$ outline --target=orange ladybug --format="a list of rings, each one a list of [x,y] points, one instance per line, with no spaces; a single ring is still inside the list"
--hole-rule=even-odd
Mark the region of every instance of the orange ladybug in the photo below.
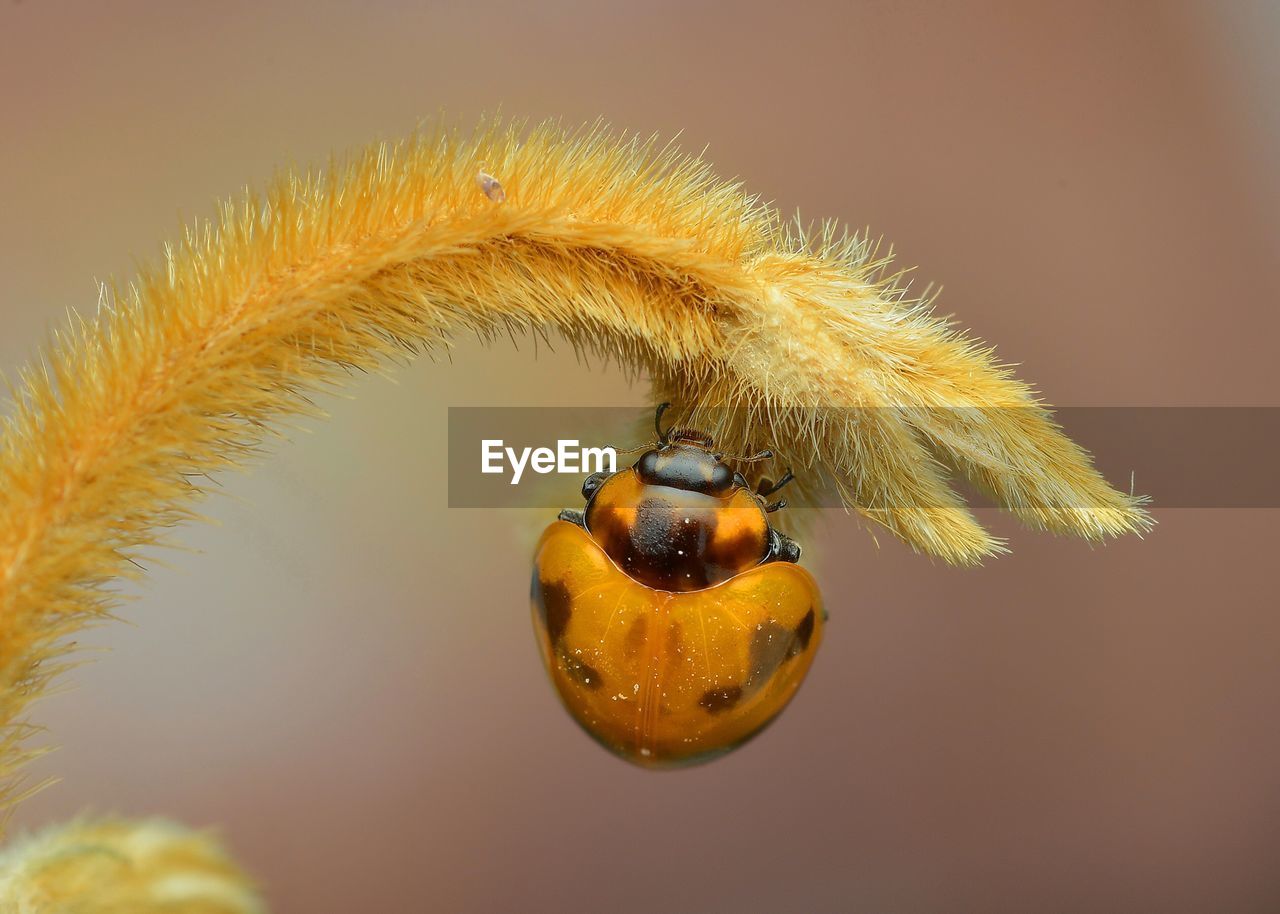
[[[751,491],[744,477],[726,464],[707,435],[688,429],[661,430],[662,404],[655,419],[659,441],[630,468],[610,475],[594,474],[584,482],[585,512],[565,511],[546,529],[537,547],[531,593],[534,626],[546,666],[567,711],[592,737],[623,758],[648,768],[705,762],[734,749],[759,732],[782,711],[802,682],[821,640],[825,616],[818,587],[810,574],[798,566],[799,545],[770,526],[768,515],[786,503],[765,501],[793,476]]]

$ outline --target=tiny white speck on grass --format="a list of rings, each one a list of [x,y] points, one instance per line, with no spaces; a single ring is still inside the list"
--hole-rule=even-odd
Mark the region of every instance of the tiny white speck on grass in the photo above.
[[[479,171],[476,177],[476,181],[478,186],[488,199],[496,203],[501,203],[505,202],[506,198],[505,190],[499,181],[493,176],[483,171]]]

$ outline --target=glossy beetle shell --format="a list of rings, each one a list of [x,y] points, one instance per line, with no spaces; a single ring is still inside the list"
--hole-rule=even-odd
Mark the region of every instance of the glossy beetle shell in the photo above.
[[[718,584],[762,562],[768,549],[769,522],[759,501],[747,488],[735,487],[720,496],[644,482],[635,467],[615,474],[592,496],[585,514],[585,525],[592,536],[628,575],[658,590],[692,591]]]
[[[534,622],[541,651],[556,689],[569,713],[600,743],[626,759],[650,767],[706,761],[736,747],[759,732],[787,705],[807,672],[822,637],[824,615],[818,588],[809,573],[791,562],[772,561],[750,567],[711,587],[683,592],[655,589],[627,575],[583,527],[559,520],[546,529],[537,548],[531,594]]]

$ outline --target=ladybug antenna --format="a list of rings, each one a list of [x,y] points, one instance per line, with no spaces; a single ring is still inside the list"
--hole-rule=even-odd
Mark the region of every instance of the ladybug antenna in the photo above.
[[[764,497],[772,495],[795,479],[791,468],[789,466],[785,473],[780,479],[775,482],[771,482],[767,480],[762,481],[758,494]]]
[[[672,432],[678,432],[680,429],[670,428],[664,432],[661,426],[661,419],[666,410],[671,406],[671,402],[665,402],[658,405],[654,419],[654,424],[658,437],[658,443],[662,445],[669,444]],[[649,449],[653,446],[650,442],[626,448],[610,445],[604,445],[619,454],[630,453]]]
[[[713,455],[718,459],[725,459],[745,463],[755,462],[772,458],[775,453],[770,449],[765,449],[754,455],[749,457],[729,456],[722,454]]]
[[[665,411],[671,406],[671,402],[663,402],[657,406],[654,421],[655,429],[657,433],[659,442],[664,445],[669,443],[669,430],[665,433],[661,427],[661,419]]]
[[[612,450],[618,454],[626,454],[649,449],[653,446],[648,443],[643,444],[626,448],[606,444],[605,447]]]

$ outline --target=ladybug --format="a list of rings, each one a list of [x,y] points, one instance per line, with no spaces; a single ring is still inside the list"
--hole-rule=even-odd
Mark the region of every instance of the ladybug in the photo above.
[[[705,762],[727,753],[757,734],[785,708],[806,675],[822,637],[825,616],[817,583],[798,563],[800,546],[771,526],[768,515],[786,504],[766,499],[793,478],[790,471],[775,485],[764,480],[757,491],[714,450],[712,438],[692,429],[661,430],[662,403],[654,419],[659,441],[631,467],[612,474],[595,473],[584,481],[585,511],[564,510],[543,534],[537,546],[531,590],[533,625],[550,676],[568,713],[601,744],[624,759],[649,768]],[[773,456],[768,450],[747,460]]]

